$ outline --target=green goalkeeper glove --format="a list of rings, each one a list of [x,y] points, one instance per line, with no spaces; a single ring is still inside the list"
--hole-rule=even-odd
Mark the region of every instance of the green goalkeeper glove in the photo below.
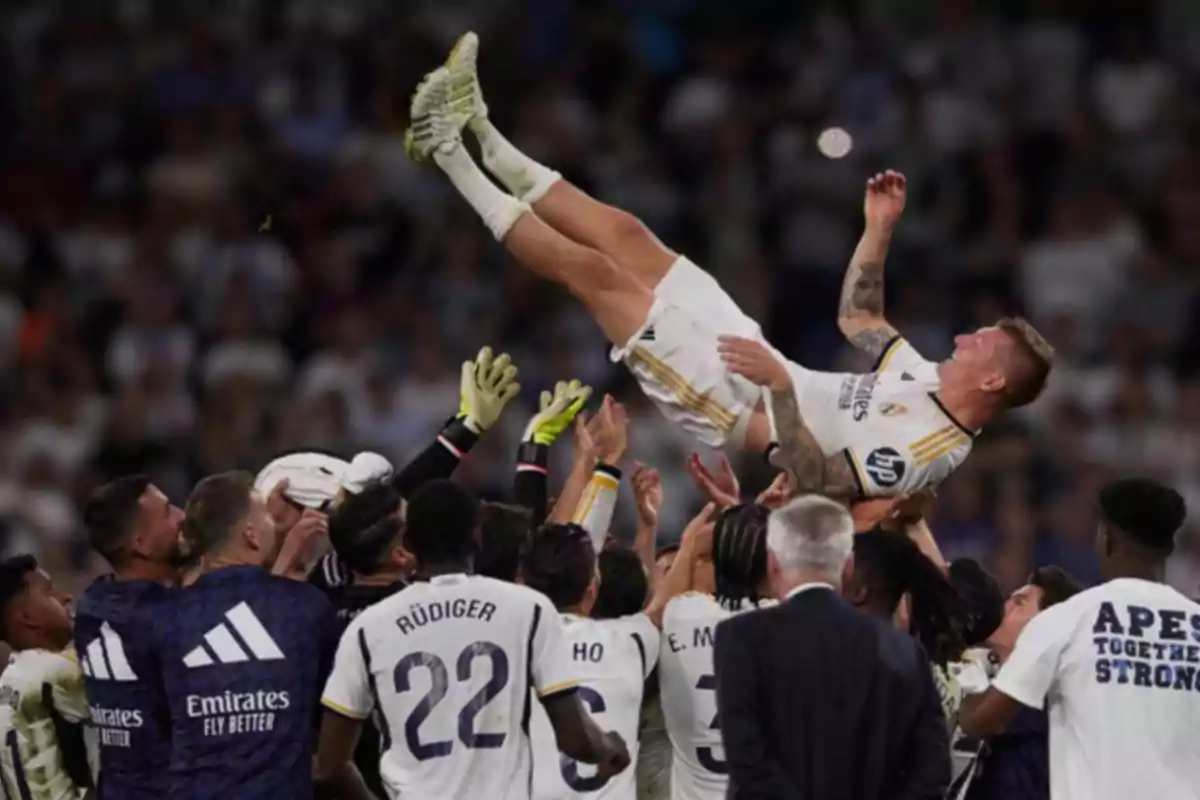
[[[531,419],[524,432],[523,441],[549,446],[553,444],[566,428],[569,427],[592,394],[592,388],[583,384],[577,380],[557,382],[553,393],[544,390],[540,397],[539,410]]]
[[[460,410],[457,416],[469,430],[478,435],[489,429],[498,419],[507,403],[518,394],[520,387],[517,381],[518,371],[508,355],[503,353],[494,357],[490,347],[484,346],[474,360],[464,362],[462,366]]]

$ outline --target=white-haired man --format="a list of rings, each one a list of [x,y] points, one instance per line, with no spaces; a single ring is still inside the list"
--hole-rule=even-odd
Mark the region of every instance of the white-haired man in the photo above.
[[[730,780],[730,797],[816,797],[867,800],[874,798],[941,798],[950,782],[947,732],[928,660],[915,641],[886,622],[859,612],[839,595],[843,580],[852,568],[853,522],[845,507],[827,498],[805,494],[772,514],[768,523],[768,574],[773,593],[783,602],[776,607],[730,618],[718,625],[715,648],[717,701]]]

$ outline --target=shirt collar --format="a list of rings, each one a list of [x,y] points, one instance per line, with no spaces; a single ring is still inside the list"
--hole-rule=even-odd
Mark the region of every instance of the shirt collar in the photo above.
[[[831,591],[835,591],[835,587],[831,584],[823,582],[809,582],[800,585],[794,588],[786,594],[784,599],[787,600],[803,592],[815,589],[826,589]]]

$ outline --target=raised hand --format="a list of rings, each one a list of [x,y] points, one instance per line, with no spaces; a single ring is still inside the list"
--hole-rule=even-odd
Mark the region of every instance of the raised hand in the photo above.
[[[529,420],[522,440],[548,446],[552,445],[573,421],[578,419],[580,412],[592,393],[592,388],[576,380],[558,382],[553,392],[542,391],[539,401],[539,411]]]
[[[458,416],[470,430],[477,434],[484,432],[496,422],[505,406],[521,390],[517,381],[518,371],[508,355],[503,353],[494,357],[490,347],[484,346],[474,359],[462,363],[460,390],[460,408]]]
[[[762,342],[741,337],[725,335],[719,337],[718,352],[729,371],[742,376],[756,385],[762,386],[774,391],[787,391],[791,386],[791,379],[784,365]]]
[[[693,453],[686,462],[686,469],[698,489],[713,503],[721,509],[740,503],[740,485],[727,456],[723,453],[718,454],[718,467],[715,473],[709,470],[697,454]]]
[[[628,416],[624,406],[616,401],[609,395],[605,395],[601,407],[588,424],[588,432],[594,444],[596,455],[600,462],[615,466],[620,460],[627,448]]]
[[[907,192],[907,185],[905,176],[897,171],[889,170],[872,176],[867,182],[864,203],[864,214],[868,227],[877,227],[889,230],[897,224],[905,208]]]
[[[757,504],[774,510],[786,504],[795,495],[795,481],[791,473],[785,470],[777,475],[773,481],[756,499]]]
[[[640,462],[635,462],[635,470],[631,478],[639,522],[643,526],[656,528],[658,524],[663,500],[663,494],[660,475],[657,469],[651,468]]]

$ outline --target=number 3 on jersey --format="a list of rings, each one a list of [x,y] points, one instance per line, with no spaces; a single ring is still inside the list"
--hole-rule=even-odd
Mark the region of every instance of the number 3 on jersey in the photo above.
[[[704,746],[697,748],[697,759],[704,768],[716,774],[724,775],[728,772],[726,762],[716,756],[713,747]],[[705,674],[699,679],[696,689],[716,691],[716,684],[715,675]],[[707,730],[719,731],[719,715],[715,714]]]
[[[447,756],[452,752],[453,741],[421,742],[419,729],[446,695],[449,688],[449,674],[445,661],[429,652],[417,651],[409,654],[399,661],[394,670],[394,689],[399,694],[412,690],[411,673],[418,668],[428,669],[430,676],[430,689],[413,709],[404,725],[406,743],[414,756],[420,761]],[[460,683],[471,680],[476,659],[486,658],[491,660],[491,676],[481,689],[467,702],[458,714],[458,738],[466,747],[476,749],[492,749],[502,747],[506,733],[480,733],[475,730],[475,719],[485,706],[503,690],[509,679],[509,665],[506,653],[497,644],[481,641],[467,646],[456,660],[456,678]]]
[[[573,790],[580,793],[597,791],[608,783],[610,778],[598,776],[584,777],[580,776],[578,762],[566,756],[561,756],[560,764],[563,777],[568,786]],[[591,715],[602,713],[607,709],[606,704],[602,696],[593,689],[581,686],[576,689],[577,696],[585,706]]]

